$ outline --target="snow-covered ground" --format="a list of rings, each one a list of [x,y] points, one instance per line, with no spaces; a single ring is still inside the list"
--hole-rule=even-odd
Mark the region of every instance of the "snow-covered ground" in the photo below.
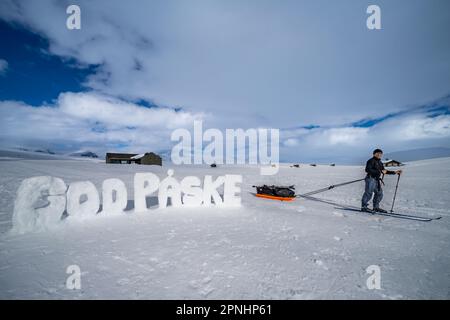
[[[174,167],[175,177],[231,174],[243,174],[242,209],[205,208],[197,209],[169,209],[147,213],[131,213],[118,216],[103,215],[83,222],[62,221],[60,226],[49,231],[19,235],[11,233],[13,207],[17,189],[23,179],[35,176],[48,175],[62,178],[67,183],[86,180],[92,181],[100,191],[103,179],[119,178],[127,184],[130,203],[133,196],[133,176],[135,172],[151,171],[164,178],[169,166],[107,165],[101,162],[64,159],[18,160],[11,153],[0,159],[0,299],[20,298],[69,299],[92,298],[156,299],[381,299],[450,298],[450,158],[412,162],[405,166],[396,203],[397,212],[433,217],[444,216],[440,221],[421,222],[374,216],[343,210],[329,204],[301,199],[287,204],[253,197],[253,184],[270,184],[295,185],[299,194],[333,184],[363,177],[363,168],[354,166],[326,166],[291,168],[284,164],[276,176],[260,176],[258,168],[242,166],[210,168],[206,166]],[[359,206],[364,186],[362,182],[323,193],[320,197],[344,204]],[[81,290],[66,289],[66,267],[77,264],[81,270]],[[366,267],[377,264],[381,269],[381,290],[368,290]],[[396,177],[386,176],[384,208],[390,208]]]

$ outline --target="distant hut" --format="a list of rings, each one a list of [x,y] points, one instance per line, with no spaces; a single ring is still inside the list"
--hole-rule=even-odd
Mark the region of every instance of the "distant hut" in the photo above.
[[[400,162],[395,160],[388,160],[390,161],[386,161],[384,164],[385,167],[396,167],[404,165]]]
[[[162,158],[158,155],[152,152],[149,153],[139,154],[113,153],[106,153],[106,163],[127,164],[132,164],[153,165],[157,165],[162,166]]]
[[[333,163],[329,165],[333,167],[336,166],[335,163]]]

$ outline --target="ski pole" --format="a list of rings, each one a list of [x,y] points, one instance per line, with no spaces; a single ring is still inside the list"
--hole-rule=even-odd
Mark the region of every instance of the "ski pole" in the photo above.
[[[391,209],[390,211],[391,213],[395,212],[393,210],[396,198],[396,196],[398,188],[400,177],[401,176],[399,173],[395,189],[394,196]]]

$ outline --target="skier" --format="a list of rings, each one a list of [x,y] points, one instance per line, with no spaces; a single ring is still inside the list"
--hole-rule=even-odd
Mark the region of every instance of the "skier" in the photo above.
[[[382,188],[383,180],[382,175],[386,174],[391,175],[397,174],[400,175],[402,174],[402,170],[392,171],[385,169],[383,164],[381,160],[384,152],[380,149],[375,149],[373,152],[373,157],[367,161],[365,169],[367,175],[365,179],[365,191],[362,198],[361,212],[377,212],[386,213],[388,212],[380,207],[380,203],[383,197],[383,192]],[[374,193],[373,202],[373,210],[368,208],[368,204]]]

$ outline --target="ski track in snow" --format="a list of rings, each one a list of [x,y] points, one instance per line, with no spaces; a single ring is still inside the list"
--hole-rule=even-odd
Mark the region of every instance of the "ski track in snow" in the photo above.
[[[123,298],[128,299],[385,299],[450,298],[450,213],[450,158],[416,161],[405,166],[396,202],[397,212],[433,217],[444,216],[441,220],[424,223],[343,211],[331,205],[302,199],[289,203],[260,199],[252,196],[254,184],[294,184],[299,194],[337,183],[363,177],[363,168],[354,166],[327,166],[291,168],[284,164],[276,176],[261,176],[257,167],[243,166],[210,168],[206,166],[174,167],[176,177],[233,174],[243,174],[242,209],[203,208],[182,210],[173,208],[147,213],[132,213],[120,216],[101,216],[81,222],[62,221],[60,226],[47,231],[17,235],[9,233],[16,190],[23,179],[40,175],[49,175],[62,178],[67,183],[85,180],[92,181],[100,192],[103,179],[120,178],[126,183],[130,201],[133,197],[133,176],[135,172],[151,171],[164,178],[168,167],[125,165],[108,165],[92,161],[62,160],[36,160],[0,161],[0,299],[20,298],[47,299]],[[358,207],[363,190],[363,182],[327,191],[317,197]],[[66,290],[66,267],[77,264],[81,270],[81,290]],[[380,265],[382,290],[369,290],[366,286],[366,267]],[[389,209],[396,178],[387,176],[383,206]]]

